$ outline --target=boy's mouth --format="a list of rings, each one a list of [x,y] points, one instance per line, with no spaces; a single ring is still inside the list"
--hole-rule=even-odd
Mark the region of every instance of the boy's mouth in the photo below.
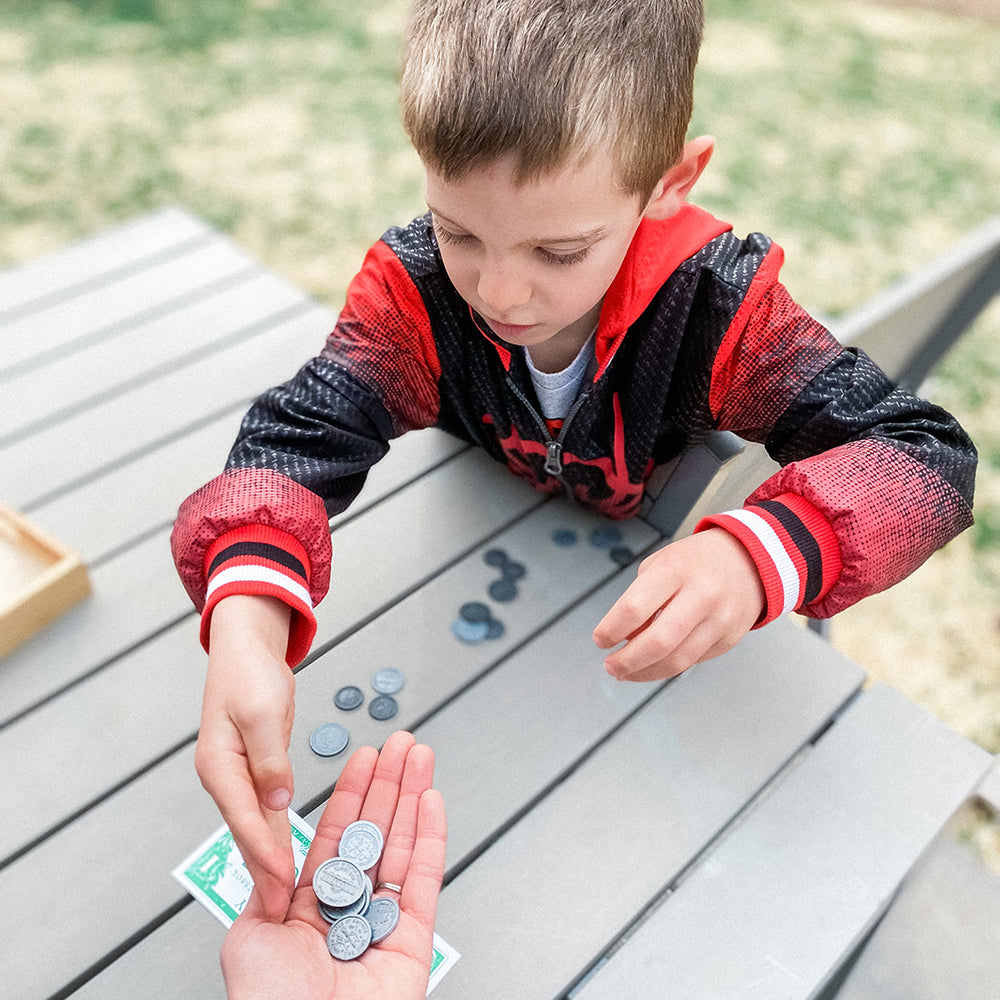
[[[495,334],[503,339],[508,340],[523,335],[534,328],[535,324],[526,325],[510,324],[502,323],[486,316],[486,321]]]

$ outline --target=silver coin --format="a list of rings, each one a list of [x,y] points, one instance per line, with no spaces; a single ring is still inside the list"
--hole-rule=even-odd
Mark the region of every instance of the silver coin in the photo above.
[[[336,723],[323,723],[316,727],[310,735],[310,745],[313,751],[318,755],[326,757],[334,756],[342,752],[349,743],[349,732],[342,726]]]
[[[372,929],[372,944],[377,943],[383,940],[394,930],[398,923],[400,915],[399,906],[392,897],[381,897],[373,900],[365,916]]]
[[[362,897],[365,887],[365,874],[353,862],[337,857],[324,862],[316,871],[313,878],[313,889],[318,900],[331,907],[344,907],[352,904]]]
[[[364,702],[364,694],[360,688],[352,685],[341,687],[336,693],[334,699],[335,705],[342,710],[349,711],[356,709]]]
[[[369,713],[375,720],[384,721],[392,718],[398,713],[398,704],[394,698],[390,695],[379,695],[369,703]]]
[[[384,846],[384,838],[378,826],[368,821],[357,821],[347,826],[341,837],[338,853],[340,857],[350,860],[363,870],[368,870],[378,861]]]
[[[369,908],[372,900],[372,885],[370,879],[366,879],[365,889],[361,897],[353,903],[342,907],[335,907],[329,906],[318,900],[317,903],[319,911],[327,922],[333,923],[347,916],[359,915],[364,916]]]
[[[365,918],[357,915],[352,915],[343,918],[332,924],[327,935],[327,943],[328,949],[333,957],[343,960],[350,960],[358,957],[365,952],[372,940],[372,927]]]
[[[371,679],[372,689],[381,694],[395,694],[403,688],[405,681],[403,674],[396,668],[389,667],[378,670]]]
[[[477,644],[482,642],[488,637],[489,629],[487,622],[469,622],[462,618],[458,618],[451,623],[451,632],[462,642],[468,644]]]

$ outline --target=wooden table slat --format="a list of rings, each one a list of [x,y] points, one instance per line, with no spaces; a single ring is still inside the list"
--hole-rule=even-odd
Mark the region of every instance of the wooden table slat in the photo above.
[[[198,363],[167,374],[62,421],[55,427],[42,430],[21,441],[0,448],[0,494],[9,505],[29,509],[31,505],[50,499],[53,494],[101,474],[113,466],[190,429],[295,372],[303,358],[311,356],[321,345],[333,318],[329,310],[303,301],[301,306],[262,320],[241,342],[208,355]]]
[[[54,299],[65,299],[99,282],[112,283],[120,272],[131,272],[151,258],[208,237],[214,232],[205,222],[178,207],[167,207],[105,230],[40,258],[0,271],[0,320],[9,319],[12,313],[23,314],[33,309],[43,309]]]
[[[170,311],[121,325],[117,334],[93,341],[67,358],[56,357],[51,364],[31,369],[4,384],[0,405],[0,445],[27,435],[36,427],[51,425],[137,385],[144,385],[166,372],[196,362],[208,352],[236,337],[264,316],[273,315],[305,299],[297,288],[275,277],[246,270],[245,266],[212,296],[173,306]]]
[[[155,263],[110,286],[101,285],[70,299],[53,303],[41,312],[7,320],[4,324],[6,342],[4,356],[0,364],[0,379],[6,381],[36,367],[59,365],[100,340],[113,337],[128,329],[209,291],[236,273],[251,271],[255,266],[251,257],[226,241],[213,240],[192,245],[186,252]]]
[[[753,996],[775,1000],[805,1000],[814,997],[886,909],[898,887],[928,843],[968,795],[968,789],[989,763],[989,756],[888,686],[878,685],[861,696],[815,746],[707,857],[579,994],[578,1000],[611,1000],[638,995],[667,995],[683,1000]]]

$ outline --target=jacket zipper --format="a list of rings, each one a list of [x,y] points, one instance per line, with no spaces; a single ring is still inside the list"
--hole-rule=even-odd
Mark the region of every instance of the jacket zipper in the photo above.
[[[543,469],[546,473],[555,477],[567,488],[566,484],[562,477],[563,469],[562,457],[564,440],[572,419],[589,396],[589,388],[577,397],[564,420],[557,438],[553,438],[546,423],[527,397],[509,375],[506,380],[509,387],[525,406],[542,432],[547,453]]]

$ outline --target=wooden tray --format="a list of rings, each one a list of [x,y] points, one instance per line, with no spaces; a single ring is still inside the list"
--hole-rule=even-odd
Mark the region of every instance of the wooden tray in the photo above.
[[[76,554],[32,524],[17,511],[0,504],[0,657],[4,656],[88,594],[90,587],[85,565]]]

